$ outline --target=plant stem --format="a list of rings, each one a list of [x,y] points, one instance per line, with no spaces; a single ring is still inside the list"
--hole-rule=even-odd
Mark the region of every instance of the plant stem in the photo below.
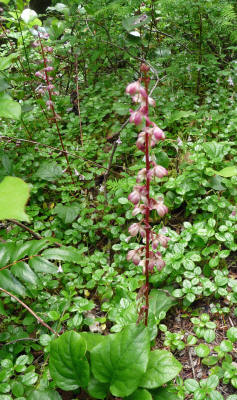
[[[146,193],[147,203],[145,217],[146,242],[145,248],[146,248],[145,271],[146,280],[145,289],[145,326],[149,325],[148,324],[149,302],[149,262],[150,228],[149,222],[150,210],[150,181],[148,177],[148,173],[150,169],[149,150],[149,137],[147,129],[146,129],[145,142],[145,148],[146,170]],[[149,107],[148,102],[148,89],[149,79],[145,70],[144,74],[144,78],[143,78],[147,95],[146,100],[146,109],[145,113],[148,118]],[[146,120],[146,128],[148,128],[150,123]]]
[[[52,98],[52,94],[51,89],[48,88],[47,90],[49,95],[49,99],[51,102],[50,108],[53,114],[53,119],[55,123],[59,139],[60,139],[61,146],[63,150],[64,155],[68,166],[68,170],[71,177],[72,182],[75,186],[75,182],[73,178],[71,169],[67,153],[64,146],[61,133],[59,127],[57,119],[57,116]],[[47,64],[45,55],[44,50],[40,36],[39,32],[38,34],[38,38],[40,43],[41,51],[45,68],[47,67]],[[45,76],[48,87],[50,85],[50,81],[49,80],[47,71],[45,70]]]

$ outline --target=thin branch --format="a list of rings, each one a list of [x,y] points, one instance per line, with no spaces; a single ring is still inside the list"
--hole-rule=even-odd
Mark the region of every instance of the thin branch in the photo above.
[[[76,54],[76,60],[75,64],[76,70],[76,84],[77,100],[77,104],[79,120],[80,134],[81,145],[83,146],[83,139],[82,124],[81,120],[80,103],[79,91],[78,78],[78,59]]]
[[[59,334],[40,318],[35,312],[22,301],[16,296],[10,292],[0,287],[0,291],[1,291],[5,293],[16,300],[19,303],[31,313],[37,320],[40,324],[44,326],[51,331],[54,335],[59,336]]]
[[[22,223],[13,219],[9,219],[7,220],[14,224],[22,228],[30,233],[35,239],[39,240],[44,239],[41,235],[38,234],[28,227]],[[63,245],[57,242],[55,242],[53,243],[57,246],[55,247],[60,247]]]

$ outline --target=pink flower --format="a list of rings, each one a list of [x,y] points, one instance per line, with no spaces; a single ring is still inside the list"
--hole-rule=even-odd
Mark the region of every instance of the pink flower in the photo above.
[[[126,93],[130,95],[133,95],[139,92],[141,86],[139,81],[135,81],[137,82],[133,82],[129,84],[126,88]]]
[[[128,228],[128,232],[129,232],[131,236],[136,236],[139,232],[140,227],[139,223],[134,223]]]
[[[135,204],[139,203],[140,199],[140,197],[141,197],[139,192],[136,190],[135,190],[129,194],[128,199],[130,201],[134,204]]]
[[[48,66],[43,69],[43,70],[47,72],[53,71],[55,69],[51,66]]]
[[[35,73],[36,78],[37,77],[42,78],[43,77],[42,72],[38,71]]]
[[[144,117],[144,115],[140,110],[136,111],[130,110],[130,115],[131,113],[130,120],[129,118],[130,123],[134,123],[136,125],[142,124],[141,123]]]
[[[138,171],[136,182],[139,183],[146,178],[146,168],[141,169],[139,172]]]
[[[165,139],[165,135],[163,131],[156,125],[154,123],[154,126],[152,132],[156,141],[160,140],[164,140]]]
[[[47,108],[49,110],[53,108],[53,101],[49,100],[46,102]]]
[[[153,169],[154,173],[154,177],[155,176],[159,178],[163,178],[163,177],[168,175],[168,173],[167,169],[160,165],[156,165]]]

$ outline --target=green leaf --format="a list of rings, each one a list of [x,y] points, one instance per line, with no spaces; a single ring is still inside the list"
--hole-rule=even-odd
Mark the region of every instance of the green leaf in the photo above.
[[[145,14],[140,14],[142,15],[127,18],[122,21],[122,24],[127,31],[129,32],[134,30],[134,28],[137,28],[146,24],[150,21],[151,17],[150,17]]]
[[[38,276],[34,273],[27,263],[23,262],[19,262],[17,263],[11,267],[11,270],[14,275],[21,280],[30,284],[34,286],[36,286],[39,281],[39,280]]]
[[[150,353],[150,355],[147,370],[145,374],[141,379],[140,386],[151,389],[159,387],[164,384],[173,379],[181,371],[182,367],[181,363],[175,359],[175,357],[169,352],[165,350],[155,350]]]
[[[209,357],[204,357],[202,361],[202,364],[210,366],[215,365],[218,361],[218,360],[217,356],[207,356]]]
[[[168,388],[158,388],[153,394],[153,396],[154,400],[176,400],[178,399],[177,394],[177,392],[173,392]]]
[[[219,171],[215,171],[216,174],[226,178],[229,177],[237,176],[237,167],[235,166],[229,166],[231,167],[227,167]]]
[[[38,379],[38,375],[33,371],[31,371],[27,373],[22,377],[22,383],[27,386],[31,386],[35,384],[36,383]]]
[[[96,346],[101,343],[105,340],[106,336],[94,333],[88,332],[80,332],[81,337],[86,341],[87,345],[87,350],[90,351]]]
[[[21,15],[22,20],[27,24],[28,24],[33,21],[37,18],[37,13],[33,10],[29,8],[28,8],[24,9],[24,10]]]
[[[29,222],[29,216],[25,213],[24,208],[29,197],[29,187],[24,181],[19,178],[13,177],[5,177],[3,181],[0,184],[0,220],[10,219],[14,219],[22,221],[26,221]],[[1,110],[1,104],[0,107]]]
[[[23,396],[24,392],[24,386],[21,382],[17,381],[14,381],[11,386],[12,386],[12,392],[14,396],[18,397]]]
[[[109,383],[111,393],[115,396],[123,397],[124,396],[128,396],[135,391],[139,384],[142,376],[146,370],[148,361],[149,347],[150,347],[148,331],[147,328],[142,325],[133,324],[126,327],[120,332],[117,334],[106,336],[106,340],[105,340],[91,351],[91,365],[93,374],[100,382]]]
[[[206,345],[201,343],[201,344],[198,345],[195,349],[195,351],[198,357],[207,357],[209,355],[210,351],[209,347]]]
[[[15,101],[8,97],[2,96],[0,98],[0,118],[7,118],[19,120],[21,116],[21,107],[19,103]]]
[[[30,393],[30,394],[27,398],[27,400],[60,400],[62,399],[58,392],[51,390],[34,390],[34,391]]]
[[[107,396],[109,389],[109,384],[107,383],[102,383],[97,380],[92,376],[89,381],[87,389],[90,396],[96,399],[103,399]]]
[[[80,207],[79,203],[73,203],[72,205],[68,206],[64,206],[61,204],[59,204],[55,207],[54,212],[56,214],[62,219],[64,223],[72,223],[78,216],[78,212],[79,214]]]
[[[75,248],[69,247],[65,247],[63,246],[59,248],[52,248],[45,250],[41,255],[47,259],[58,260],[73,262],[77,264],[80,264],[82,260],[82,256],[79,251],[78,252]]]
[[[211,400],[224,400],[224,398],[218,391],[214,390],[212,390],[209,395],[210,399]]]
[[[79,334],[73,331],[68,331],[55,340],[50,343],[50,358],[49,365],[50,373],[56,384],[60,388],[64,390],[74,390],[82,386],[87,386],[89,379],[89,365],[85,356],[86,350],[86,342]]]
[[[1,0],[0,2],[4,4],[8,4],[10,0]]]
[[[231,342],[232,341],[224,340],[223,340],[220,345],[220,350],[224,352],[231,352],[233,350],[233,346]]]
[[[22,297],[26,296],[26,290],[24,286],[12,275],[10,271],[6,270],[2,270],[1,272],[0,270],[0,283],[2,288],[17,295],[24,296]]]
[[[137,389],[133,394],[128,397],[125,397],[124,400],[152,400],[152,395],[147,390],[143,389]]]
[[[211,343],[215,338],[215,331],[211,329],[206,329],[204,332],[204,339],[205,339],[207,343]]]
[[[189,393],[194,393],[199,387],[199,383],[194,379],[187,379],[184,381],[184,385],[186,389],[187,389]]]
[[[30,267],[34,269],[34,271],[44,273],[48,273],[50,274],[57,273],[57,267],[52,263],[46,259],[42,257],[38,256],[34,257],[32,257],[29,261],[29,263]]]
[[[5,57],[0,57],[0,71],[2,71],[9,68],[13,63],[13,60],[16,59],[17,59],[17,53],[11,53],[9,56]]]
[[[219,380],[219,379],[217,375],[212,375],[210,376],[209,376],[206,382],[207,387],[209,388],[213,388],[214,389],[218,386]]]
[[[149,295],[150,309],[150,311],[158,318],[161,311],[167,312],[171,307],[177,304],[177,300],[166,291],[165,291],[161,289],[152,289]]]
[[[233,343],[237,341],[237,327],[232,327],[228,329],[227,334],[228,339],[232,341],[230,342],[234,342]]]
[[[41,165],[38,170],[35,174],[35,176],[41,178],[42,180],[53,181],[57,180],[57,179],[63,175],[63,171],[61,167],[54,161],[52,162],[48,161],[44,161]]]

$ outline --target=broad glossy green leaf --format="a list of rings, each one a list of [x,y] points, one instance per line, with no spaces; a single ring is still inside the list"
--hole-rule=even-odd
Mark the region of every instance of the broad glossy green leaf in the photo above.
[[[92,376],[89,381],[87,389],[90,396],[96,399],[103,399],[107,396],[109,389],[109,384],[107,383],[102,383],[97,380]]]
[[[102,336],[104,335],[88,332],[80,332],[81,337],[86,340],[87,346],[87,351],[91,351],[94,347],[101,343],[105,340],[106,336]]]
[[[141,379],[140,386],[151,389],[159,387],[165,383],[173,379],[181,371],[182,367],[181,363],[175,359],[175,357],[169,352],[165,350],[155,350],[150,353],[150,355],[147,370],[145,374]]]
[[[22,296],[26,296],[26,288],[13,276],[9,270],[5,269],[5,270],[0,271],[0,286],[4,289],[14,294]]]
[[[47,273],[51,274],[52,273],[57,273],[57,269],[58,269],[55,265],[46,259],[40,256],[35,256],[37,257],[33,257],[29,260],[29,264],[32,269],[37,272]]]
[[[9,262],[11,254],[14,250],[14,244],[12,243],[0,243],[0,267],[2,267],[6,266]]]
[[[63,247],[63,246],[59,248],[52,248],[45,250],[42,254],[43,257],[47,259],[58,260],[66,261],[75,263],[80,264],[82,260],[82,256],[79,251],[78,252],[75,248],[69,247]]]
[[[7,97],[1,96],[0,99],[0,118],[7,118],[19,120],[21,116],[21,107],[19,103]]]
[[[29,197],[29,187],[24,181],[19,178],[13,177],[5,177],[3,181],[0,184],[0,220],[10,219],[14,219],[24,221],[29,221],[29,216],[25,213],[24,208]],[[0,107],[1,110],[1,104]]]
[[[176,304],[177,304],[177,300],[166,291],[165,291],[161,289],[152,289],[149,296],[150,302],[150,311],[158,318],[159,315],[161,311],[163,311],[167,312],[170,308]]]
[[[79,334],[73,331],[69,331],[50,343],[50,358],[49,365],[50,373],[56,384],[60,388],[64,390],[75,390],[81,386],[86,387],[89,380],[89,365],[85,355],[87,347],[86,342]]]
[[[234,342],[233,343],[237,341],[237,327],[232,327],[228,329],[227,334],[228,339],[232,341],[230,342]]]
[[[156,390],[153,393],[153,399],[156,400],[177,400],[178,398],[177,393],[175,392],[170,391],[170,389],[168,388],[160,388]]]
[[[91,352],[91,365],[94,376],[101,382],[110,384],[110,390],[113,395],[121,397],[127,396],[134,392],[140,383],[141,378],[146,370],[148,361],[150,344],[149,341],[149,337],[147,328],[141,325],[132,324],[126,327],[120,332],[117,334],[106,336],[106,340],[94,348]]]
[[[27,398],[27,400],[60,400],[62,399],[58,392],[51,390],[34,390],[34,391],[30,393],[30,394]]]
[[[13,261],[19,260],[23,258],[27,255],[28,255],[28,251],[30,247],[30,241],[26,242],[23,242],[25,243],[19,244],[15,243],[13,251],[11,251],[10,260],[10,262],[15,262]]]
[[[124,400],[152,400],[152,396],[149,391],[148,391],[145,389],[137,389],[133,394],[128,397],[124,398]]]
[[[6,4],[8,4],[10,0],[1,0],[1,3]]]

